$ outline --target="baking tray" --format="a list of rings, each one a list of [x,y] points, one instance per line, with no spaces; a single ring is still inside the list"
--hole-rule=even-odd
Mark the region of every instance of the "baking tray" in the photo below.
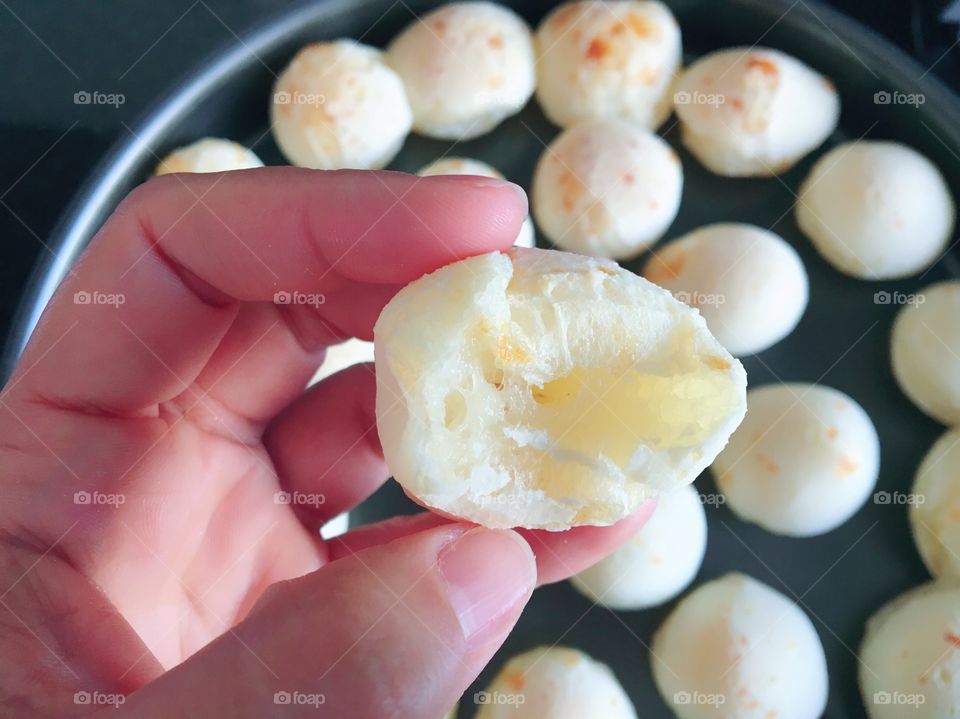
[[[933,158],[953,189],[960,188],[960,101],[910,57],[850,19],[810,0],[675,0],[669,3],[682,28],[687,61],[711,50],[734,45],[767,45],[791,53],[833,79],[843,100],[840,127],[826,145],[777,179],[725,179],[708,174],[680,145],[672,117],[661,130],[682,158],[686,184],[678,217],[661,243],[711,221],[744,221],[773,229],[798,250],[811,276],[811,304],[796,330],[783,343],[744,361],[752,386],[781,381],[821,382],[844,391],[862,404],[877,425],[883,451],[878,491],[908,491],[916,466],[943,428],[920,413],[896,388],[888,362],[889,329],[898,307],[875,301],[875,292],[912,292],[939,279],[960,275],[957,254],[950,253],[923,276],[895,282],[861,282],[844,277],[823,262],[797,229],[792,210],[796,190],[815,160],[834,143],[865,137],[899,140]],[[156,105],[105,158],[68,208],[49,243],[55,253],[37,266],[2,357],[8,374],[50,296],[72,262],[121,198],[150,173],[159,155],[204,135],[225,136],[249,144],[267,164],[284,164],[268,130],[268,100],[273,78],[307,41],[349,36],[381,47],[417,13],[423,13],[439,3],[413,0],[326,0],[281,15],[205,61]],[[904,505],[870,502],[842,527],[814,539],[781,538],[737,520],[725,506],[707,506],[710,540],[698,583],[734,570],[749,573],[794,599],[810,615],[826,651],[831,684],[826,716],[841,719],[865,716],[857,686],[857,652],[866,618],[889,598],[928,579],[911,540]],[[646,611],[615,612],[593,605],[565,583],[539,589],[501,651],[466,694],[459,716],[474,716],[473,693],[482,689],[507,657],[535,645],[560,643],[574,646],[611,665],[644,719],[673,716],[652,684],[648,649],[652,634],[674,603]],[[466,155],[488,160],[512,180],[528,188],[536,160],[556,131],[533,102],[489,135],[458,144],[411,136],[390,169],[413,171],[441,155]],[[415,509],[391,482],[353,514],[353,522],[368,521]],[[506,2],[535,25],[556,2]],[[926,102],[918,106],[875,103],[875,92],[922,94]],[[708,474],[696,481],[701,492],[717,492]],[[639,270],[644,258],[626,264]]]

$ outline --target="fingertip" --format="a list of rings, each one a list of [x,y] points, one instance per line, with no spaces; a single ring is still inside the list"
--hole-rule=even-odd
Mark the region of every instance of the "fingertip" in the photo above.
[[[327,260],[340,276],[364,282],[405,284],[450,263],[475,255],[508,249],[514,243],[527,214],[526,195],[520,187],[508,181],[476,176],[438,176],[420,177],[399,173],[378,173],[353,171],[336,185],[339,209],[336,215],[313,216],[309,221],[328,230],[319,245]]]
[[[473,527],[445,545],[438,555],[438,572],[443,582],[448,600],[461,627],[468,646],[474,648],[491,643],[499,643],[513,625],[530,596],[536,583],[537,569],[533,552],[525,540],[513,531]]]

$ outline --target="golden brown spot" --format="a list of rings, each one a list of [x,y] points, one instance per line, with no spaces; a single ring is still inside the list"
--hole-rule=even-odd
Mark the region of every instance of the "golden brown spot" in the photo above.
[[[838,430],[835,426],[831,426],[827,428],[826,433],[827,437],[831,440],[835,440],[838,435]]]
[[[522,348],[512,344],[507,336],[500,336],[498,340],[497,349],[497,356],[500,361],[506,363],[521,363],[528,362],[530,358],[529,354]]]
[[[612,276],[614,276],[617,274],[616,271],[610,268],[603,265],[599,265],[595,268],[598,272]]]
[[[522,691],[525,686],[525,678],[522,672],[513,670],[504,673],[503,680],[506,686],[513,691],[518,692]]]
[[[573,651],[564,652],[562,659],[567,666],[577,666],[581,661],[581,655],[577,652]]]
[[[704,358],[705,364],[717,370],[727,370],[731,368],[731,365],[723,358],[716,355],[709,355]]]
[[[858,468],[858,463],[846,456],[840,459],[836,468],[836,474],[841,477],[847,476],[854,473]]]
[[[679,278],[686,262],[687,256],[683,250],[675,250],[669,253],[665,253],[655,256],[654,262],[650,264],[645,272],[646,278],[655,283],[659,283]]]
[[[447,24],[445,20],[441,19],[437,19],[432,22],[432,26],[435,31],[439,34],[444,34],[447,28]]]
[[[622,179],[625,183],[629,185],[634,183],[636,179],[635,175],[629,172],[624,174]]]
[[[574,202],[573,198],[569,195],[564,195],[562,199],[562,207],[567,211],[572,211],[574,206]]]
[[[777,475],[780,470],[779,466],[768,456],[763,453],[757,453],[755,456],[757,461],[766,472],[772,475]]]
[[[827,89],[831,91],[835,91],[835,85],[832,80],[824,76],[821,78],[823,83],[827,88]]]
[[[944,635],[944,640],[955,648],[960,648],[960,636],[954,633],[950,632],[946,632]]]
[[[493,35],[488,38],[488,45],[492,48],[498,49],[502,48],[504,44],[502,36],[498,35]]]
[[[573,16],[579,12],[579,8],[574,4],[568,4],[557,10],[551,19],[552,23],[559,29],[570,22],[573,18]]]
[[[609,52],[609,44],[600,37],[594,37],[589,44],[586,53],[586,57],[591,60],[602,60]]]
[[[744,105],[742,100],[737,97],[733,97],[730,102],[731,106],[736,110],[742,110]]]
[[[767,58],[759,56],[753,56],[746,61],[746,69],[758,69],[766,75],[775,76],[779,74],[779,69],[775,62]]]
[[[960,507],[952,507],[949,513],[952,520],[956,521],[960,521]]]
[[[650,37],[656,33],[656,29],[649,19],[642,15],[638,15],[630,12],[624,20],[626,26],[630,28],[637,37]]]

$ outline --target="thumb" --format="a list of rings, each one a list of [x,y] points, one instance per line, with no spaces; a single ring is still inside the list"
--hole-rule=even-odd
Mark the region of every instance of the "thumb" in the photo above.
[[[342,558],[309,575],[272,586],[242,623],[172,670],[135,693],[111,716],[160,717],[196,716],[241,719],[267,716],[438,719],[450,709],[494,654],[516,622],[536,583],[535,559],[527,543],[516,533],[453,524],[416,534]]]

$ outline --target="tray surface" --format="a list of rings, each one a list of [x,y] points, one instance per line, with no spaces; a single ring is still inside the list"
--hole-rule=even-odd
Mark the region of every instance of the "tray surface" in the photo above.
[[[843,109],[839,129],[824,146],[779,178],[733,180],[712,175],[681,147],[674,116],[659,130],[681,155],[685,185],[680,212],[660,244],[709,222],[746,221],[780,233],[799,253],[810,275],[810,306],[796,330],[783,343],[744,361],[752,387],[775,382],[821,382],[851,395],[870,413],[881,439],[881,470],[877,491],[908,492],[918,463],[944,429],[917,410],[895,386],[889,363],[889,333],[898,306],[876,301],[876,292],[911,293],[938,280],[960,275],[960,259],[954,251],[921,276],[894,282],[863,282],[844,277],[827,265],[797,229],[793,211],[794,194],[815,160],[836,143],[861,138],[898,140],[916,148],[937,163],[954,192],[960,187],[960,101],[902,52],[838,13],[806,0],[729,0],[722,4],[701,0],[667,0],[682,27],[687,61],[724,46],[761,44],[789,52],[830,77],[839,89]],[[159,155],[205,134],[228,137],[249,144],[267,164],[285,164],[268,131],[267,103],[273,79],[299,47],[311,40],[350,36],[381,47],[417,13],[428,11],[436,2],[391,3],[386,0],[328,0],[284,15],[213,58],[156,105],[127,141],[113,150],[79,194],[50,242],[57,254],[37,270],[4,354],[8,372],[57,282],[121,197],[149,174]],[[827,716],[846,719],[865,715],[857,687],[857,652],[867,617],[888,599],[928,579],[910,537],[905,506],[869,501],[848,523],[818,538],[785,539],[738,520],[725,506],[708,506],[708,550],[696,584],[734,570],[751,574],[796,601],[810,615],[826,651],[831,683]],[[534,645],[559,643],[578,647],[611,666],[644,719],[673,716],[653,688],[647,647],[654,631],[676,602],[651,610],[618,613],[593,605],[564,582],[538,590],[514,632],[463,700],[459,716],[474,716],[473,699],[507,658]],[[412,135],[390,168],[413,172],[441,155],[476,157],[491,163],[512,180],[528,188],[536,160],[557,132],[534,101],[487,136],[457,144]],[[352,515],[353,522],[364,522],[415,509],[390,482]],[[918,106],[874,103],[875,92],[922,94],[926,101]],[[555,2],[509,2],[534,26]],[[718,491],[707,473],[696,481],[701,493]],[[647,257],[625,264],[638,271]]]

